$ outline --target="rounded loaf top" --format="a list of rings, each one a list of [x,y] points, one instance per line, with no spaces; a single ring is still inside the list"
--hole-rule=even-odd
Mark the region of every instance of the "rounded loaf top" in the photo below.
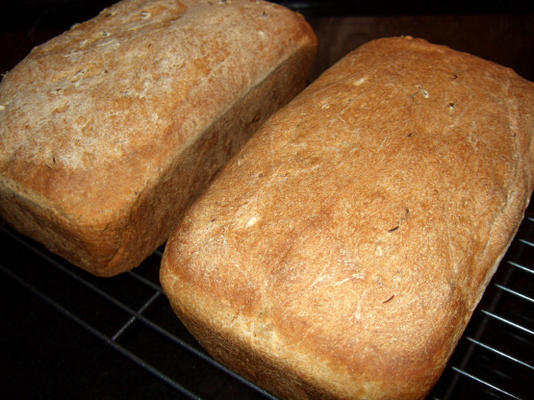
[[[123,204],[111,204],[107,199],[120,198],[127,204],[135,201],[142,187],[149,186],[178,154],[173,153],[185,143],[192,141],[231,104],[264,77],[277,62],[306,42],[315,44],[313,33],[302,17],[280,6],[261,1],[235,0],[229,1],[124,0],[106,9],[93,19],[73,26],[69,31],[33,49],[29,55],[4,77],[0,86],[0,170],[5,184],[20,185],[35,201],[55,203],[82,218],[88,203],[101,209],[128,208]],[[123,195],[110,197],[109,190]]]

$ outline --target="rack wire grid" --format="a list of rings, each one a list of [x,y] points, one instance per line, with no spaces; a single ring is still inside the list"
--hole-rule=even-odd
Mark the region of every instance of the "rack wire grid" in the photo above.
[[[1,386],[0,396],[16,391],[20,398],[50,398],[72,394],[80,398],[133,398],[248,399],[276,399],[272,395],[231,371],[208,356],[174,315],[159,285],[158,272],[162,251],[158,250],[138,268],[113,278],[96,278],[46,250],[43,246],[17,233],[1,220],[0,232],[3,249],[0,265],[2,275],[1,298],[3,327],[0,345],[4,382]],[[515,238],[484,295],[441,378],[428,398],[434,400],[467,399],[534,399],[534,375],[534,214],[530,206]]]

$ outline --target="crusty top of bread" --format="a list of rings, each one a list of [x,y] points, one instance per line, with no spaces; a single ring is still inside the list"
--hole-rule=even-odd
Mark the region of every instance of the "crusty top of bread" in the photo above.
[[[232,104],[266,76],[278,63],[306,41],[315,42],[315,37],[302,17],[282,7],[262,1],[234,0],[230,1],[206,0],[125,0],[105,9],[94,19],[74,26],[67,32],[34,49],[28,56],[3,78],[0,88],[0,182],[59,216],[67,216],[74,224],[105,225],[131,208],[144,188],[150,188],[184,145],[193,140]]]
[[[192,207],[167,243],[161,271],[162,284],[175,308],[191,318],[275,361],[286,371],[295,371],[309,385],[344,398],[389,399],[421,398],[436,381],[521,220],[534,183],[534,85],[502,66],[419,39],[404,37],[372,41],[343,58],[265,124]],[[299,392],[293,387],[282,394],[299,398]],[[285,381],[284,373],[278,372],[278,379]]]

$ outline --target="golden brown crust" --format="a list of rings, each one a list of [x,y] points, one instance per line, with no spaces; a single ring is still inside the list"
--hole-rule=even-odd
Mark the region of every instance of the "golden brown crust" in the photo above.
[[[187,213],[167,244],[162,264],[161,281],[175,311],[208,351],[224,362],[280,396],[290,398],[422,399],[438,378],[497,265],[517,229],[533,187],[534,86],[510,70],[469,55],[407,37],[372,41],[346,56],[273,117],[254,136]],[[255,358],[255,365],[247,365],[248,358]]]
[[[27,58],[5,76],[0,87],[0,168],[3,217],[20,230],[41,241],[73,262],[98,275],[111,275],[132,268],[164,241],[177,215],[267,116],[303,88],[315,53],[316,38],[302,17],[282,7],[267,2],[238,0],[225,2],[194,0],[126,0],[104,10],[94,19],[75,26],[69,31],[34,49]],[[27,213],[39,214],[37,221]],[[69,236],[78,238],[68,245]]]

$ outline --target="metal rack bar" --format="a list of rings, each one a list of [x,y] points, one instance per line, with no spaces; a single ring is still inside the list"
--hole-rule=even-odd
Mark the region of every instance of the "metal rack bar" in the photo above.
[[[115,341],[109,338],[103,333],[76,315],[72,313],[60,304],[55,301],[34,286],[28,283],[24,280],[20,278],[2,264],[0,264],[0,270],[22,286],[61,313],[70,319],[75,322],[118,352],[166,383],[182,394],[191,399],[201,400],[201,398],[179,384],[156,368],[122,346]]]
[[[531,335],[534,335],[534,331],[531,330],[521,325],[509,320],[491,312],[484,309],[479,310],[488,316],[492,318],[500,321],[508,325],[527,333]]]
[[[534,243],[526,240],[524,239],[519,238],[518,241],[522,243],[528,245],[526,246],[534,247]]]
[[[466,338],[468,341],[477,345],[496,354],[521,365],[534,371],[534,365],[531,365],[527,363],[509,355],[508,354],[483,343],[471,337],[467,336]]]
[[[158,285],[155,284],[138,274],[134,271],[128,271],[127,274],[131,276],[135,279],[137,280],[156,291],[163,293],[163,292],[162,288]]]
[[[534,298],[532,298],[516,291],[508,288],[500,284],[497,284],[496,282],[495,286],[500,289],[515,296],[520,298],[524,300],[530,301],[530,302],[534,303]]]
[[[451,368],[456,372],[473,380],[500,393],[507,396],[513,399],[520,400],[522,399],[518,397],[482,379],[478,378],[478,377],[463,370],[454,366]]]
[[[133,315],[128,320],[111,338],[114,342],[115,341],[137,320],[137,316]],[[160,295],[162,293],[158,291],[158,292],[154,293],[137,311],[138,314],[142,314]]]
[[[515,262],[509,260],[507,263],[515,267],[516,268],[520,269],[527,272],[534,274],[534,270],[531,269]]]

